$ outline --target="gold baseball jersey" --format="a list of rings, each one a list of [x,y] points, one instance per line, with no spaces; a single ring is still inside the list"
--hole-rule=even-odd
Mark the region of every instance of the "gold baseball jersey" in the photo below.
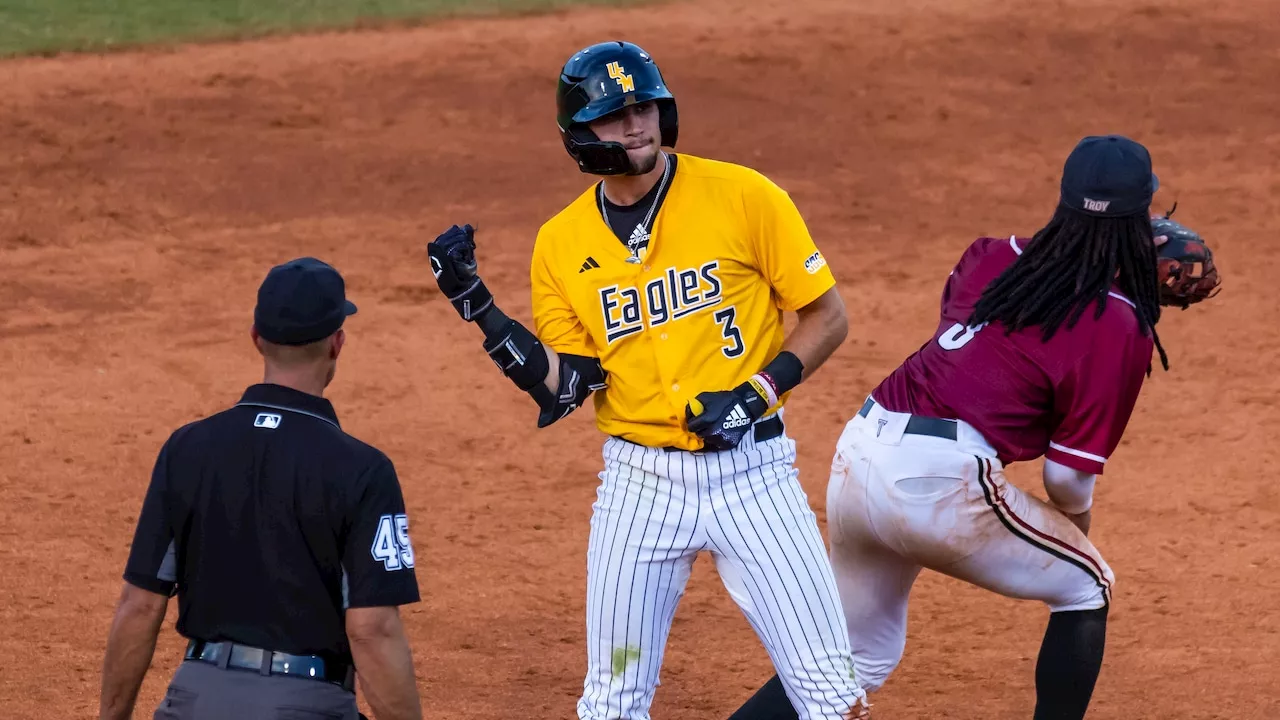
[[[531,264],[532,305],[537,338],[557,352],[598,358],[608,375],[606,388],[595,393],[596,422],[601,431],[641,445],[699,450],[703,440],[685,429],[684,405],[700,392],[733,389],[773,359],[783,345],[783,313],[808,305],[836,284],[831,272],[789,195],[760,173],[742,166],[680,154],[667,194],[654,221],[651,239],[636,261],[602,219],[593,186],[539,229]]]

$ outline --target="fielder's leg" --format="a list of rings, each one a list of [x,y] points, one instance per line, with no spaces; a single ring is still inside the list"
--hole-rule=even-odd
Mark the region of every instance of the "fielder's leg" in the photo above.
[[[1063,513],[1012,485],[1006,484],[999,464],[987,459],[974,459],[980,502],[975,502],[974,525],[985,539],[971,556],[938,570],[1010,597],[1041,600],[1051,608],[1050,621],[1043,640],[1036,671],[1037,701],[1035,720],[1076,720],[1083,718],[1099,674],[1104,654],[1107,612],[1114,575],[1091,542]]]
[[[838,470],[843,457],[848,477],[865,485],[866,493],[833,493],[828,505],[833,543],[833,560],[844,569],[843,552],[851,529],[872,528],[861,540],[876,539],[898,557],[1010,597],[1042,600],[1053,612],[1037,668],[1038,706],[1036,720],[1082,718],[1100,668],[1105,634],[1105,611],[1114,577],[1094,546],[1064,514],[1005,482],[1001,464],[985,456],[991,449],[968,426],[960,425],[961,443],[904,434],[900,423],[871,431],[866,418],[854,418],[841,438],[832,484],[839,483]],[[860,673],[865,673],[872,688],[878,680],[875,659],[863,657],[867,648],[877,648],[896,663],[894,648],[876,641],[876,622],[858,619],[859,604],[875,604],[875,597],[850,584],[842,587]],[[875,559],[865,554],[855,562],[874,565]],[[858,631],[870,627],[870,634],[859,638]]]
[[[1051,613],[1036,667],[1037,701],[1034,720],[1076,720],[1084,717],[1100,672],[1104,650],[1108,606],[1093,610],[1068,611]]]
[[[728,720],[798,720],[798,715],[792,706],[779,676],[775,673],[752,697],[730,716]]]
[[[697,553],[704,543],[699,530],[699,497],[690,454],[642,447],[611,438],[605,445],[605,469],[592,516],[588,550],[587,629],[588,670],[576,711],[580,720],[648,720],[669,629]]]
[[[795,444],[784,436],[758,444],[748,441],[737,450],[707,455],[713,516],[707,530],[721,580],[762,641],[800,718],[819,720],[842,720],[866,697],[856,679],[834,577],[814,515],[799,484],[794,466]]]

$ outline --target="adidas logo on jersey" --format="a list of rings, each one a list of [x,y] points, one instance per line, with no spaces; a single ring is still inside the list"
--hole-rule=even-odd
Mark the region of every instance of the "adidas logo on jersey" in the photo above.
[[[650,234],[645,229],[643,223],[636,225],[631,234],[627,244],[629,248],[635,249],[646,248],[650,240]]]
[[[579,271],[580,274],[594,268],[599,268],[600,266],[596,260],[592,257],[588,256],[582,265]]]
[[[734,409],[726,419],[722,425],[723,429],[732,429],[748,425],[752,422],[750,418],[740,405],[735,405]]]

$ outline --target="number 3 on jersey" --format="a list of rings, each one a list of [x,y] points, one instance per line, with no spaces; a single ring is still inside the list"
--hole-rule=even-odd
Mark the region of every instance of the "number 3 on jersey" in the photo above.
[[[383,563],[385,570],[390,571],[414,567],[414,555],[408,533],[408,519],[406,514],[381,515],[371,550],[372,556]]]
[[[977,333],[985,327],[988,323],[983,323],[972,327],[966,326],[960,323],[954,323],[946,332],[939,336],[938,341],[939,345],[945,350],[955,350],[961,348],[973,339]]]
[[[713,315],[714,319],[721,327],[723,338],[730,343],[720,349],[727,358],[735,358],[743,354],[745,349],[740,330],[735,326],[736,314],[735,307],[731,306],[718,311]]]

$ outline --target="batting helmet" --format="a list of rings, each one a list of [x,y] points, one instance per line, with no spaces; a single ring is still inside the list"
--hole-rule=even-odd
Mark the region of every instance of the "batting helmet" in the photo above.
[[[657,101],[662,145],[674,149],[678,134],[678,118],[675,100],[649,54],[635,44],[618,40],[592,45],[577,52],[564,64],[557,87],[557,121],[566,150],[577,162],[582,172],[597,175],[624,175],[631,167],[625,148],[618,142],[601,142],[587,124],[625,107],[648,101]]]

